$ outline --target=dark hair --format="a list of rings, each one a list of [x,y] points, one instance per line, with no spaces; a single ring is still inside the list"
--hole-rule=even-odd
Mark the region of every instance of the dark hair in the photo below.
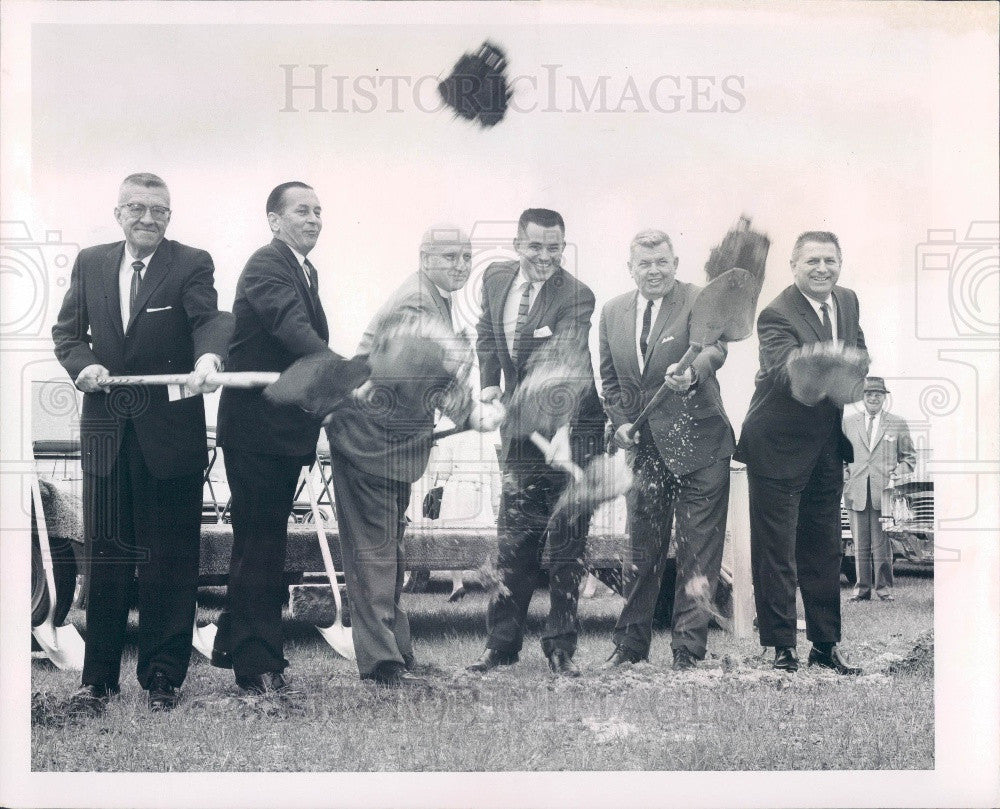
[[[826,231],[808,231],[799,235],[794,245],[791,257],[792,262],[796,261],[801,251],[802,246],[808,242],[829,243],[834,245],[837,252],[838,260],[842,259],[842,254],[838,239],[834,233]]]
[[[311,186],[299,181],[290,181],[278,185],[269,193],[266,203],[266,213],[282,213],[283,209],[283,199],[285,191],[292,188],[299,188],[313,190]]]
[[[523,211],[518,221],[518,234],[524,234],[528,223],[534,223],[544,228],[559,227],[562,231],[564,237],[565,235],[565,225],[562,216],[557,212],[549,209],[539,208],[530,208]]]

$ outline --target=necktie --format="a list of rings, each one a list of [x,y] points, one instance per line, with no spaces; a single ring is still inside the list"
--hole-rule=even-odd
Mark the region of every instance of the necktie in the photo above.
[[[869,448],[872,446],[873,439],[874,425],[874,421],[875,417],[871,415],[868,416],[867,437],[867,441]]]
[[[825,302],[821,304],[823,335],[825,340],[833,340],[832,324],[830,318],[830,312],[829,305]]]
[[[448,297],[442,297],[447,314],[448,326],[453,326],[452,311],[451,300],[450,296]]]
[[[307,258],[306,258],[303,265],[307,272],[309,286],[314,295],[318,295],[318,274],[315,268]]]
[[[520,299],[517,318],[514,335],[514,348],[513,353],[515,358],[517,357],[520,339],[526,323],[530,307],[530,298],[531,284],[528,280],[522,283],[522,294]]]
[[[142,278],[141,273],[144,268],[144,262],[137,260],[132,263],[131,266],[134,272],[131,280],[129,300],[129,319],[131,319],[135,311],[135,307]]]
[[[648,347],[648,338],[651,326],[651,320],[654,301],[650,299],[647,301],[647,305],[644,312],[639,343],[640,352],[644,358]]]

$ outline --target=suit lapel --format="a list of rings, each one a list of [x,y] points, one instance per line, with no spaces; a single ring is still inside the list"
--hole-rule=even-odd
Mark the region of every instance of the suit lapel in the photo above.
[[[515,265],[514,271],[509,278],[498,282],[498,289],[499,293],[491,302],[494,327],[494,334],[498,336],[504,353],[509,363],[513,362],[508,345],[506,332],[504,326],[504,310],[513,285],[517,276],[517,269]]]
[[[638,336],[635,331],[639,294],[637,290],[632,295],[630,300],[623,305],[621,315],[615,318],[612,327],[615,331],[612,344],[624,347],[624,361],[628,371],[634,379],[639,380],[643,374],[639,366],[637,354],[637,348]]]
[[[123,242],[115,246],[107,253],[102,271],[104,288],[104,295],[107,307],[107,313],[115,331],[120,339],[124,340],[119,281],[119,275],[125,243]]]
[[[144,273],[143,279],[139,287],[138,294],[135,304],[131,311],[127,327],[125,331],[127,335],[137,317],[143,310],[152,294],[163,282],[167,276],[171,262],[171,253],[169,242],[164,239],[160,243],[153,255]]]
[[[885,436],[888,424],[887,414],[883,411],[880,415],[878,427],[873,439],[870,449],[873,453],[875,447],[879,444],[884,436]]]
[[[454,324],[451,313],[446,302],[435,284],[428,278],[424,272],[418,271],[419,284],[423,294],[428,296],[433,302],[442,319],[448,326],[451,331],[455,331]]]
[[[815,311],[812,306],[801,291],[797,287],[793,286],[793,298],[795,302],[795,306],[803,320],[807,323],[819,341],[823,341],[822,325]],[[838,301],[838,325],[839,323],[839,313],[841,308]]]
[[[676,283],[673,288],[662,300],[656,320],[650,330],[647,345],[647,349],[644,355],[644,363],[643,374],[649,365],[651,357],[663,331],[667,323],[672,320],[680,294]]]
[[[835,305],[836,311],[838,339],[843,343],[847,343],[854,344],[854,339],[848,340],[845,307],[836,287],[831,292]]]

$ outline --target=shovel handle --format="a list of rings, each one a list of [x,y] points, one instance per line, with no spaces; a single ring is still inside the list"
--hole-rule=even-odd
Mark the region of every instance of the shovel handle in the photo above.
[[[311,477],[312,467],[304,468],[302,473],[310,502],[310,506],[316,527],[320,548],[325,570],[329,578],[337,610],[338,620],[342,613],[342,604],[335,569],[329,549],[327,537],[319,510],[318,503]]]
[[[213,372],[206,375],[206,381],[211,384],[227,387],[248,389],[268,386],[278,380],[280,374],[276,372]],[[184,385],[188,379],[188,374],[162,374],[160,375],[121,375],[98,378],[98,384],[110,386],[133,385]]]
[[[675,392],[664,382],[635,419],[629,432],[629,437],[634,438],[639,429],[647,422],[650,414],[655,409],[668,397]],[[700,353],[703,347],[701,343],[691,343],[674,370],[671,375],[682,375],[690,368],[694,360]]]
[[[563,459],[553,458],[548,464],[567,472],[571,475],[576,482],[580,482],[583,478],[583,472],[581,468],[571,461],[567,461]],[[536,431],[531,433],[530,439],[543,454],[548,454],[552,443],[546,439]]]

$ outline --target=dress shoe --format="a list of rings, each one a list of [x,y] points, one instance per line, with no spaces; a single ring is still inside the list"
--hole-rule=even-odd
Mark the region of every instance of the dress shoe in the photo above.
[[[691,651],[685,647],[678,647],[673,650],[673,662],[672,669],[675,671],[682,671],[695,669],[697,661],[695,657]]]
[[[775,656],[773,664],[773,668],[788,672],[794,672],[798,670],[799,664],[794,647],[780,647],[775,647]]]
[[[211,653],[210,662],[212,666],[225,669],[233,669],[232,653],[227,650],[222,650],[214,646]]]
[[[176,707],[179,700],[179,693],[162,672],[156,671],[149,682],[147,699],[150,710],[155,711],[168,711]]]
[[[870,601],[872,596],[868,595],[861,595],[855,594],[848,598],[848,601],[851,602]]]
[[[430,683],[427,679],[413,674],[408,671],[404,664],[392,661],[388,661],[379,664],[366,679],[370,679],[380,686],[387,688],[428,688]]]
[[[600,666],[600,670],[610,670],[626,664],[632,664],[641,662],[647,659],[646,655],[641,655],[622,646],[616,646],[614,650],[607,660]]]
[[[481,656],[473,663],[465,668],[469,672],[483,673],[489,671],[499,666],[510,665],[518,662],[519,658],[518,653],[505,653],[488,647]]]
[[[828,652],[822,651],[813,646],[808,657],[808,665],[811,666],[815,665],[833,670],[840,675],[859,675],[863,672],[860,667],[856,667],[849,665],[837,647],[835,646]]]
[[[885,595],[880,595],[879,598],[882,601],[895,601],[895,597],[891,594],[887,594]]]
[[[552,672],[560,676],[575,677],[579,677],[581,673],[578,667],[573,661],[570,653],[561,649],[554,649],[548,656],[549,666]]]
[[[72,714],[97,717],[103,714],[111,697],[119,692],[118,686],[85,684],[72,694],[67,704],[67,713]]]
[[[290,691],[290,685],[288,679],[280,672],[267,672],[257,675],[236,675],[236,683],[239,688],[248,694],[259,695],[270,693],[281,693]]]

